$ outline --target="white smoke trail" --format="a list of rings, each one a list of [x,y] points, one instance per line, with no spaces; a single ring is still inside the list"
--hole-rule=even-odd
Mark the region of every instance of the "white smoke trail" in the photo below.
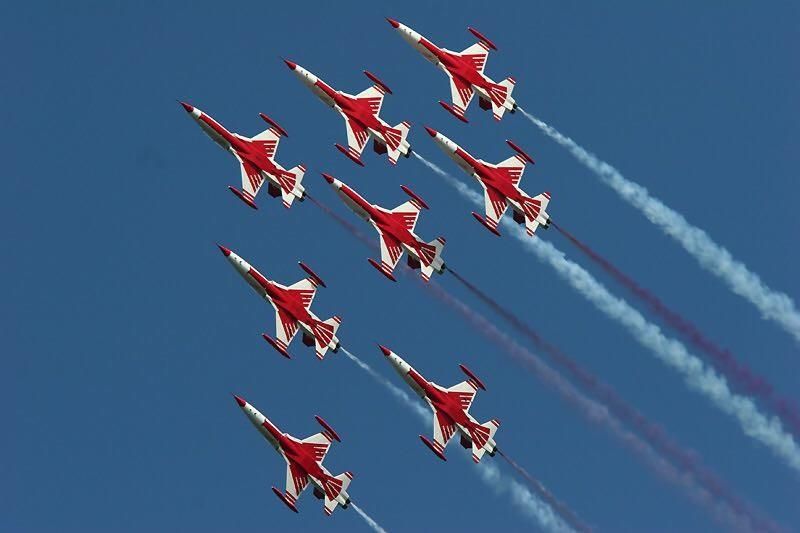
[[[689,353],[685,346],[677,340],[668,338],[662,333],[659,327],[649,322],[636,310],[624,300],[614,296],[590,274],[576,263],[566,259],[565,254],[549,243],[537,238],[531,238],[518,226],[504,217],[504,227],[523,244],[523,249],[536,255],[539,260],[552,266],[561,277],[605,314],[619,323],[641,344],[653,352],[661,361],[682,374],[689,387],[705,395],[714,405],[737,420],[746,434],[764,444],[793,469],[800,471],[800,449],[792,436],[784,431],[778,417],[769,418],[759,411],[752,399],[733,393],[724,378],[703,364],[701,360]],[[482,207],[483,198],[464,184],[435,165],[414,153],[424,164],[433,170],[467,199]]]
[[[510,494],[512,503],[522,510],[524,514],[533,519],[543,528],[552,532],[575,532],[559,518],[551,508],[520,483],[503,475],[496,466],[485,463],[480,463],[477,470],[479,477],[499,495],[503,495],[507,490]],[[341,349],[345,355],[387,389],[399,400],[408,407],[419,417],[423,424],[429,424],[432,418],[432,413],[418,402],[410,397],[407,393],[390,382],[379,374],[366,363],[343,347]]]
[[[350,505],[363,520],[377,533],[387,533],[387,531],[383,528],[373,519],[364,511],[355,504],[351,502]]]
[[[742,262],[735,259],[727,249],[713,241],[705,231],[691,224],[680,214],[649,194],[646,188],[625,178],[617,169],[600,159],[548,124],[518,107],[526,117],[557,143],[567,149],[572,155],[596,174],[626,201],[640,211],[666,234],[674,239],[708,271],[722,279],[733,292],[750,302],[760,311],[763,317],[775,321],[797,340],[800,340],[800,313],[789,295],[770,288]]]

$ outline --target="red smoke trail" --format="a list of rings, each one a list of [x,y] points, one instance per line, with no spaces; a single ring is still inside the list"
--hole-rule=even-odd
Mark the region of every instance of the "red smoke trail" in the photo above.
[[[707,354],[713,361],[716,367],[744,392],[758,397],[776,413],[796,435],[800,437],[800,410],[792,400],[780,396],[774,389],[771,384],[738,361],[731,352],[718,346],[706,337],[694,324],[666,306],[659,298],[638,284],[614,265],[560,226],[552,222],[554,227],[582,252],[644,303],[668,325],[686,337],[693,345]]]
[[[700,457],[695,451],[684,450],[658,426],[648,421],[633,408],[627,405],[608,385],[604,384],[562,353],[561,359],[579,372],[570,372],[574,376],[582,375],[582,384],[591,383],[593,392],[606,392],[597,396],[600,401],[609,401],[605,405],[584,395],[569,382],[535,355],[500,331],[484,317],[434,283],[430,281],[426,286],[440,300],[457,312],[480,333],[493,342],[557,392],[591,422],[600,425],[609,431],[640,459],[663,479],[684,488],[691,500],[705,508],[717,519],[738,530],[771,531],[783,531],[778,525],[767,519],[758,518],[750,506],[745,504],[713,474],[699,463]],[[645,435],[647,442],[621,425],[621,419],[631,424]],[[685,470],[679,471],[665,456],[670,458]],[[483,298],[490,300],[484,293]]]
[[[593,530],[590,527],[582,522],[570,509],[556,498],[540,481],[535,478],[500,449],[498,452],[506,461],[521,477],[525,479],[534,492],[554,510],[574,529],[581,532],[589,532]]]
[[[623,445],[661,478],[684,489],[690,499],[708,511],[716,519],[737,530],[752,531],[782,531],[772,521],[757,519],[751,510],[711,475],[700,478],[693,469],[685,468],[683,473],[660,454],[653,446],[625,428],[611,411],[613,407],[600,404],[584,395],[559,374],[530,352],[506,336],[484,317],[434,283],[425,284],[415,276],[413,277],[423,285],[437,298],[459,314],[480,333],[497,345],[554,390],[589,421],[604,428],[621,441]],[[506,319],[512,318],[536,344],[544,342],[538,335],[473,285],[450,270],[465,285]],[[365,245],[372,246],[372,241],[356,227],[323,204],[308,196],[313,203]],[[576,368],[584,378],[581,382],[599,384],[600,388],[612,390],[563,354],[562,366]],[[671,442],[665,437],[662,429],[646,421],[642,415],[638,415],[645,424],[652,428],[648,434],[656,441]],[[682,451],[682,456],[691,459],[690,463],[696,466],[698,456],[694,452]],[[410,273],[409,269],[404,269],[403,273]]]

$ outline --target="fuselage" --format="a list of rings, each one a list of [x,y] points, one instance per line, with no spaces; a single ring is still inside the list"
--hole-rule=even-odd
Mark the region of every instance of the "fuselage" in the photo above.
[[[492,189],[509,200],[518,210],[522,210],[522,199],[524,194],[517,186],[513,184],[508,176],[473,156],[454,142],[439,132],[435,132],[434,139],[447,155],[451,157],[461,169],[485,186]]]
[[[282,287],[268,279],[252,266],[233,252],[229,252],[228,259],[237,271],[259,295],[268,300],[276,307],[300,323],[307,332],[312,333],[310,326],[316,319],[303,304],[300,295]]]
[[[278,174],[283,171],[275,162],[268,157],[262,147],[239,135],[231,132],[210,116],[193,106],[190,115],[207,135],[225,150],[234,153],[241,159],[247,162],[276,179]]]
[[[474,87],[483,97],[490,99],[489,88],[495,82],[477,70],[472,62],[449,50],[439,47],[416,31],[402,24],[398,24],[396,28],[404,39],[416,49],[428,60],[442,70],[461,81]]]
[[[344,201],[356,214],[375,225],[381,232],[392,237],[403,245],[405,249],[419,258],[419,248],[422,243],[416,235],[406,228],[396,216],[368,202],[354,190],[345,184],[340,182],[334,183],[337,191]]]
[[[323,102],[339,111],[365,129],[369,130],[385,143],[383,132],[390,127],[374,113],[369,102],[345,94],[333,88],[314,74],[299,65],[294,64],[293,71]]]

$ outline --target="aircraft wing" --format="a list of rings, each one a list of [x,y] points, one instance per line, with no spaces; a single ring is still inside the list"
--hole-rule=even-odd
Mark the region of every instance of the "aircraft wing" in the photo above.
[[[486,222],[496,230],[498,224],[508,207],[507,198],[492,188],[484,185],[484,189]]]
[[[294,506],[296,505],[296,501],[309,483],[309,477],[305,472],[293,463],[287,460],[286,488],[285,495],[286,499]]]
[[[374,86],[371,86],[354,97],[360,100],[367,102],[371,110],[373,115],[379,115],[381,109],[384,96],[384,93],[379,90]]]
[[[281,136],[281,135],[272,128],[270,128],[249,139],[254,144],[263,149],[269,159],[274,159]]]
[[[463,119],[466,111],[474,95],[474,91],[471,85],[447,73],[450,79],[451,93],[451,99],[453,103],[453,111]]]
[[[272,304],[276,312],[276,337],[275,341],[284,354],[288,356],[288,347],[300,327],[297,321],[282,310]]]
[[[251,201],[254,199],[261,187],[264,181],[262,174],[260,169],[239,157],[239,155],[234,152],[234,154],[240,164],[241,170],[242,188],[243,192],[250,196]]]
[[[313,454],[316,461],[320,463],[323,461],[330,447],[332,441],[326,436],[324,432],[320,432],[299,441]]]
[[[300,297],[302,304],[306,309],[310,308],[316,293],[317,285],[311,278],[305,278],[286,288],[292,291]]]
[[[508,177],[508,178],[514,186],[518,186],[525,169],[525,162],[520,162],[520,157],[515,155],[495,165],[491,164],[486,165],[494,168],[501,173]]]
[[[468,412],[475,397],[477,392],[476,387],[469,381],[464,381],[446,389],[451,397],[456,397],[459,401],[463,409]]]
[[[403,226],[411,232],[413,232],[419,216],[420,210],[417,203],[416,205],[413,201],[408,201],[389,211]]]
[[[380,268],[387,276],[392,277],[391,274],[399,261],[403,253],[403,249],[399,241],[398,241],[393,237],[378,230],[380,236],[381,258],[381,263]]]
[[[440,454],[444,455],[444,450],[450,440],[457,431],[456,423],[447,415],[440,411],[434,411],[433,430],[433,444]]]
[[[483,73],[486,63],[488,55],[488,51],[484,45],[479,42],[467,48],[459,53],[461,57],[471,62],[478,72]]]
[[[369,139],[370,135],[369,131],[342,113],[344,118],[347,132],[348,146],[346,155],[359,163],[361,155]]]

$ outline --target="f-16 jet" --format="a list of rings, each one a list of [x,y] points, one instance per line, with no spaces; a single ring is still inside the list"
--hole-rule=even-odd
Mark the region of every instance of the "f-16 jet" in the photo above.
[[[307,266],[300,261],[299,265],[309,276],[290,286],[286,286],[268,279],[238,255],[222,245],[218,245],[223,254],[240,274],[256,292],[274,307],[276,319],[276,338],[262,333],[262,337],[282,355],[289,359],[288,346],[298,331],[302,330],[303,342],[306,346],[315,346],[317,359],[322,360],[329,349],[336,353],[341,343],[336,335],[342,320],[338,315],[324,321],[320,320],[310,309],[318,287],[325,287],[324,282]]]
[[[472,449],[472,458],[475,463],[479,463],[484,453],[494,456],[498,448],[493,437],[500,425],[499,420],[493,419],[481,425],[468,413],[478,389],[486,390],[484,384],[465,365],[458,365],[469,379],[449,388],[445,388],[425,378],[398,355],[388,348],[380,346],[381,351],[404,380],[429,406],[433,412],[433,442],[421,434],[419,438],[439,459],[446,460],[444,450],[450,440],[456,433],[460,433],[460,444],[467,449]]]
[[[367,70],[362,72],[373,82],[372,86],[355,95],[336,90],[309,71],[291,61],[284,60],[288,67],[325,103],[339,112],[344,119],[347,132],[347,148],[337,143],[335,147],[346,156],[360,166],[365,166],[360,157],[371,136],[374,140],[373,147],[375,152],[381,154],[387,153],[390,164],[395,165],[400,156],[410,157],[411,147],[407,140],[410,124],[405,121],[393,127],[379,118],[384,96],[392,93],[388,86]]]
[[[330,516],[338,505],[347,508],[351,502],[347,489],[354,475],[348,471],[336,476],[332,475],[322,464],[333,441],[341,442],[340,436],[320,417],[314,416],[324,431],[301,440],[283,432],[253,406],[238,396],[234,395],[236,402],[251,422],[287,462],[286,488],[284,492],[272,486],[273,493],[290,509],[297,513],[296,503],[303,490],[312,484],[314,497],[324,500],[324,513]]]
[[[380,238],[381,260],[380,264],[371,258],[367,260],[371,265],[392,281],[396,281],[393,272],[404,251],[408,252],[408,264],[411,268],[420,269],[422,279],[427,282],[434,272],[441,274],[446,269],[441,253],[446,241],[442,236],[428,243],[421,240],[414,232],[421,209],[428,209],[427,204],[405,185],[400,188],[412,199],[390,210],[369,202],[353,189],[339,180],[327,174],[322,174],[327,182],[332,185],[345,204],[359,216],[371,223],[378,233]]]
[[[461,121],[468,122],[464,115],[475,94],[479,94],[479,106],[486,111],[491,109],[495,120],[500,121],[506,111],[514,113],[517,106],[511,95],[516,82],[512,76],[498,83],[489,78],[484,72],[489,50],[498,50],[493,42],[473,28],[467,28],[479,41],[459,53],[437,46],[416,31],[395,20],[387,18],[388,22],[399,32],[404,39],[421,53],[426,59],[445,72],[450,80],[452,105],[439,100],[440,105]]]
[[[264,183],[268,182],[268,193],[273,197],[281,197],[285,208],[289,208],[295,199],[302,201],[306,193],[301,184],[306,168],[302,163],[287,171],[275,159],[277,148],[281,137],[288,137],[286,131],[264,113],[258,115],[271,127],[251,138],[231,132],[207,114],[187,103],[181,102],[182,106],[199,125],[208,136],[237,159],[240,165],[242,185],[240,190],[232,186],[228,187],[231,192],[253,209],[258,209],[255,198]]]
[[[546,229],[550,226],[550,217],[545,211],[551,197],[547,191],[531,198],[520,189],[519,184],[527,162],[533,164],[534,160],[512,141],[505,141],[517,153],[498,164],[492,164],[476,158],[447,137],[433,129],[426,127],[427,132],[433,137],[437,145],[467,173],[475,178],[484,190],[485,206],[485,218],[472,211],[472,215],[491,232],[499,236],[498,223],[510,204],[512,208],[514,222],[525,225],[527,234],[532,236],[540,224]]]

